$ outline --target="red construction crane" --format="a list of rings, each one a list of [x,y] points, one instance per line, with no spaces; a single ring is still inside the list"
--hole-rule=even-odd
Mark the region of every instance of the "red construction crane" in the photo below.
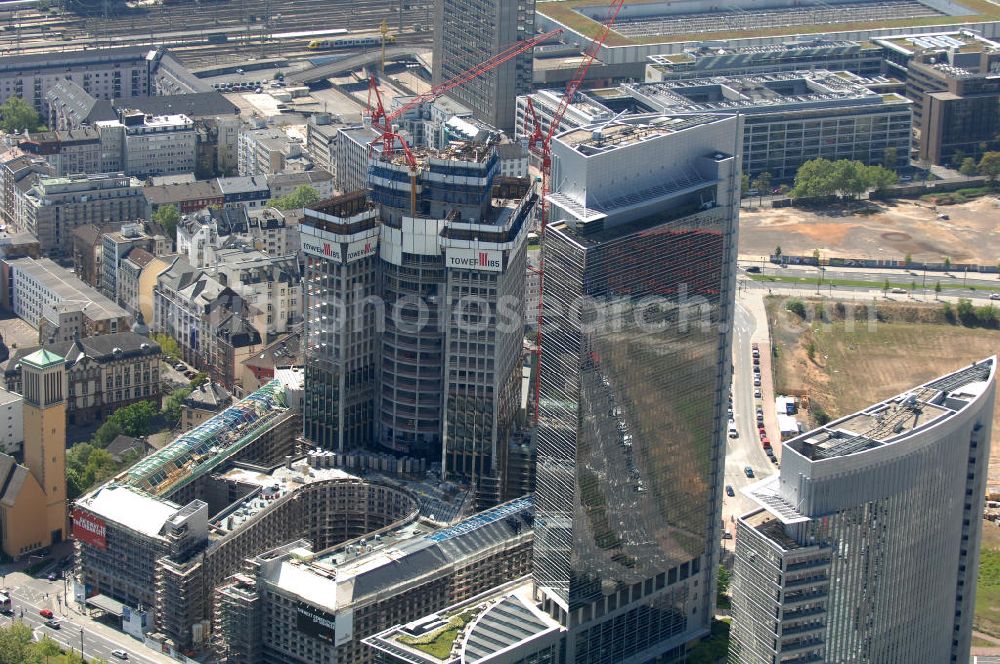
[[[374,74],[369,79],[368,111],[373,127],[382,132],[381,137],[372,142],[370,146],[381,140],[383,145],[383,154],[390,155],[394,153],[394,144],[398,139],[410,168],[416,168],[416,163],[404,139],[392,129],[393,122],[410,110],[424,103],[435,99],[450,90],[474,79],[555,36],[562,34],[563,29],[557,29],[523,41],[518,41],[500,53],[446,81],[435,86],[427,92],[413,97],[399,108],[389,114],[385,111],[377,85],[377,80]]]
[[[551,163],[551,140],[558,129],[569,105],[573,100],[599,50],[603,45],[623,5],[625,0],[612,0],[608,7],[600,32],[587,49],[572,78],[568,83],[559,105],[548,125],[547,132],[543,130],[530,96],[527,98],[525,124],[530,119],[533,125],[530,129],[526,127],[530,150],[540,157],[542,176],[542,187],[540,204],[540,238],[544,237],[547,220],[547,197],[550,187]],[[536,341],[535,394],[534,420],[537,425],[540,407],[540,380],[542,364],[541,352],[543,307],[542,296],[544,277],[544,260],[540,256],[538,268],[531,269],[538,274],[538,303]]]

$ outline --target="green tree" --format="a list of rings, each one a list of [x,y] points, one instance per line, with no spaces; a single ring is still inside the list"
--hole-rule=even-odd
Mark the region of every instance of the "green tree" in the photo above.
[[[787,310],[803,319],[806,318],[807,312],[804,303],[800,300],[796,298],[791,298],[786,303]]]
[[[981,175],[985,176],[991,185],[995,184],[1000,174],[1000,152],[986,152],[982,157],[978,165],[978,171]]]
[[[770,192],[772,176],[770,172],[764,171],[755,178],[752,186],[758,190],[760,203],[762,204],[762,199],[765,194]]]
[[[898,150],[894,147],[887,147],[884,152],[882,164],[886,169],[894,171],[897,167],[898,159]]]
[[[960,297],[956,305],[956,314],[962,322],[967,324],[974,321],[975,315],[975,309],[970,299]]]
[[[934,292],[935,290],[935,297],[937,298],[940,294],[942,290],[942,287],[940,282],[939,281],[935,283]]]
[[[183,387],[171,392],[164,401],[162,413],[169,427],[173,427],[180,419],[182,411],[182,405],[185,398],[190,395],[192,391],[192,387]]]
[[[821,254],[820,250],[817,247],[812,253],[812,255],[818,266],[821,260]]]
[[[815,357],[816,349],[816,344],[814,340],[810,339],[809,343],[807,344],[806,351],[808,357],[810,361],[814,361]]]
[[[17,664],[27,662],[33,639],[31,628],[21,622],[15,622],[9,627],[0,628],[0,662]]]
[[[978,167],[975,161],[972,157],[966,157],[961,163],[959,170],[960,174],[970,178],[978,173]]]
[[[889,281],[887,277],[884,282],[883,289],[884,296],[885,295],[887,295],[888,291],[889,291],[891,286]]]
[[[741,177],[741,197],[744,197],[751,187],[750,180],[750,176],[744,172]]]
[[[0,106],[0,129],[8,133],[30,131],[34,131],[41,127],[39,115],[36,110],[25,102],[21,97],[11,96]]]
[[[69,499],[75,499],[94,486],[109,479],[119,472],[120,468],[109,452],[90,443],[79,443],[72,446],[67,453],[67,491]]]
[[[889,187],[898,183],[899,179],[897,173],[882,166],[867,166],[861,165],[859,168],[864,184],[865,189],[872,189],[878,192],[885,192]]]
[[[975,315],[981,325],[991,326],[997,322],[997,309],[991,304],[987,304],[976,309]]]
[[[960,149],[956,149],[951,158],[951,165],[956,168],[960,166],[963,162],[966,157],[965,153]]]
[[[793,187],[789,194],[794,198],[813,198],[830,196],[838,190],[834,173],[833,163],[823,158],[818,158],[807,161],[800,166],[796,173]]]
[[[152,401],[140,401],[116,410],[96,431],[93,438],[94,444],[101,448],[106,447],[119,434],[134,437],[144,436],[149,433],[152,420],[159,411]]]
[[[731,583],[731,573],[725,565],[720,564],[718,568],[717,583],[717,593],[720,598],[723,596],[728,595]]]
[[[782,249],[780,245],[777,245],[774,251],[774,255],[779,261],[782,255]]]
[[[912,255],[909,253],[907,253],[904,258],[904,267],[908,267],[912,265]]]
[[[943,264],[946,272],[950,271],[952,263],[950,257],[944,257],[943,260]]]
[[[159,207],[152,215],[152,221],[156,222],[163,226],[171,246],[176,240],[176,228],[181,216],[178,208],[174,205],[170,204]]]
[[[301,185],[291,194],[273,199],[268,204],[280,210],[288,210],[304,208],[317,202],[320,200],[318,192],[313,188],[307,185]]]
[[[176,358],[180,357],[180,351],[178,343],[171,337],[163,333],[154,333],[152,336],[154,341],[155,341],[160,345],[162,354],[167,357]]]

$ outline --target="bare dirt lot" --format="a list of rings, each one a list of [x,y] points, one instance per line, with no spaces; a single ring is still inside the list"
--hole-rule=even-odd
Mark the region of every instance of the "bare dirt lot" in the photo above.
[[[909,253],[914,261],[939,261],[946,256],[956,263],[996,264],[1000,257],[1000,201],[992,197],[983,197],[964,204],[934,207],[930,202],[903,200],[880,206],[881,211],[873,214],[851,213],[838,209],[816,212],[792,208],[761,208],[741,211],[740,230],[740,255],[769,256],[778,245],[786,255],[811,255],[816,248],[826,257],[904,258]],[[951,219],[940,220],[937,213],[946,213]]]
[[[771,297],[767,303],[772,340],[777,349],[775,363],[775,388],[778,393],[807,393],[809,398],[811,416],[815,416],[818,407],[834,418],[850,413],[968,364],[1000,352],[1000,331],[946,323],[940,305],[879,305],[879,317],[871,325],[866,311],[857,311],[853,325],[843,320],[829,300],[823,303],[832,322],[806,324],[796,315],[785,310],[786,298]],[[991,452],[989,485],[1000,486],[1000,445],[995,434]],[[993,432],[1000,432],[1000,408],[995,408]],[[813,359],[807,353],[812,343]]]

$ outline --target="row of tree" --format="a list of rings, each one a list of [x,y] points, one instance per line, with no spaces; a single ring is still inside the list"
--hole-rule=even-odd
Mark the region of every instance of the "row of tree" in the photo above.
[[[817,158],[804,163],[797,171],[793,187],[789,193],[793,198],[823,198],[837,195],[847,197],[856,198],[869,190],[882,191],[898,182],[897,173],[883,166],[877,165],[868,166],[858,160],[842,160],[832,161],[822,158]]]
[[[84,659],[77,653],[66,654],[56,642],[47,636],[36,642],[33,639],[32,631],[30,627],[20,622],[15,622],[9,627],[0,627],[0,661],[4,664],[46,664],[59,661],[63,664],[84,664]],[[94,660],[88,658],[87,662],[94,664],[105,660]]]
[[[10,96],[0,107],[0,129],[7,133],[44,130],[45,128],[37,111],[20,97]]]

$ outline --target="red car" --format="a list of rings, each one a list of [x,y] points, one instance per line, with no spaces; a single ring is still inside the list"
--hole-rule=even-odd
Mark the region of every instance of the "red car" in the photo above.
[[[765,449],[770,449],[771,445],[767,436],[763,437],[761,441],[762,443],[762,447]]]
[[[47,619],[50,619],[54,617],[54,615],[52,611],[48,609],[41,609],[38,613],[43,617]]]
[[[762,441],[763,440],[767,438],[766,430],[762,427],[760,428],[759,429],[759,435]]]

